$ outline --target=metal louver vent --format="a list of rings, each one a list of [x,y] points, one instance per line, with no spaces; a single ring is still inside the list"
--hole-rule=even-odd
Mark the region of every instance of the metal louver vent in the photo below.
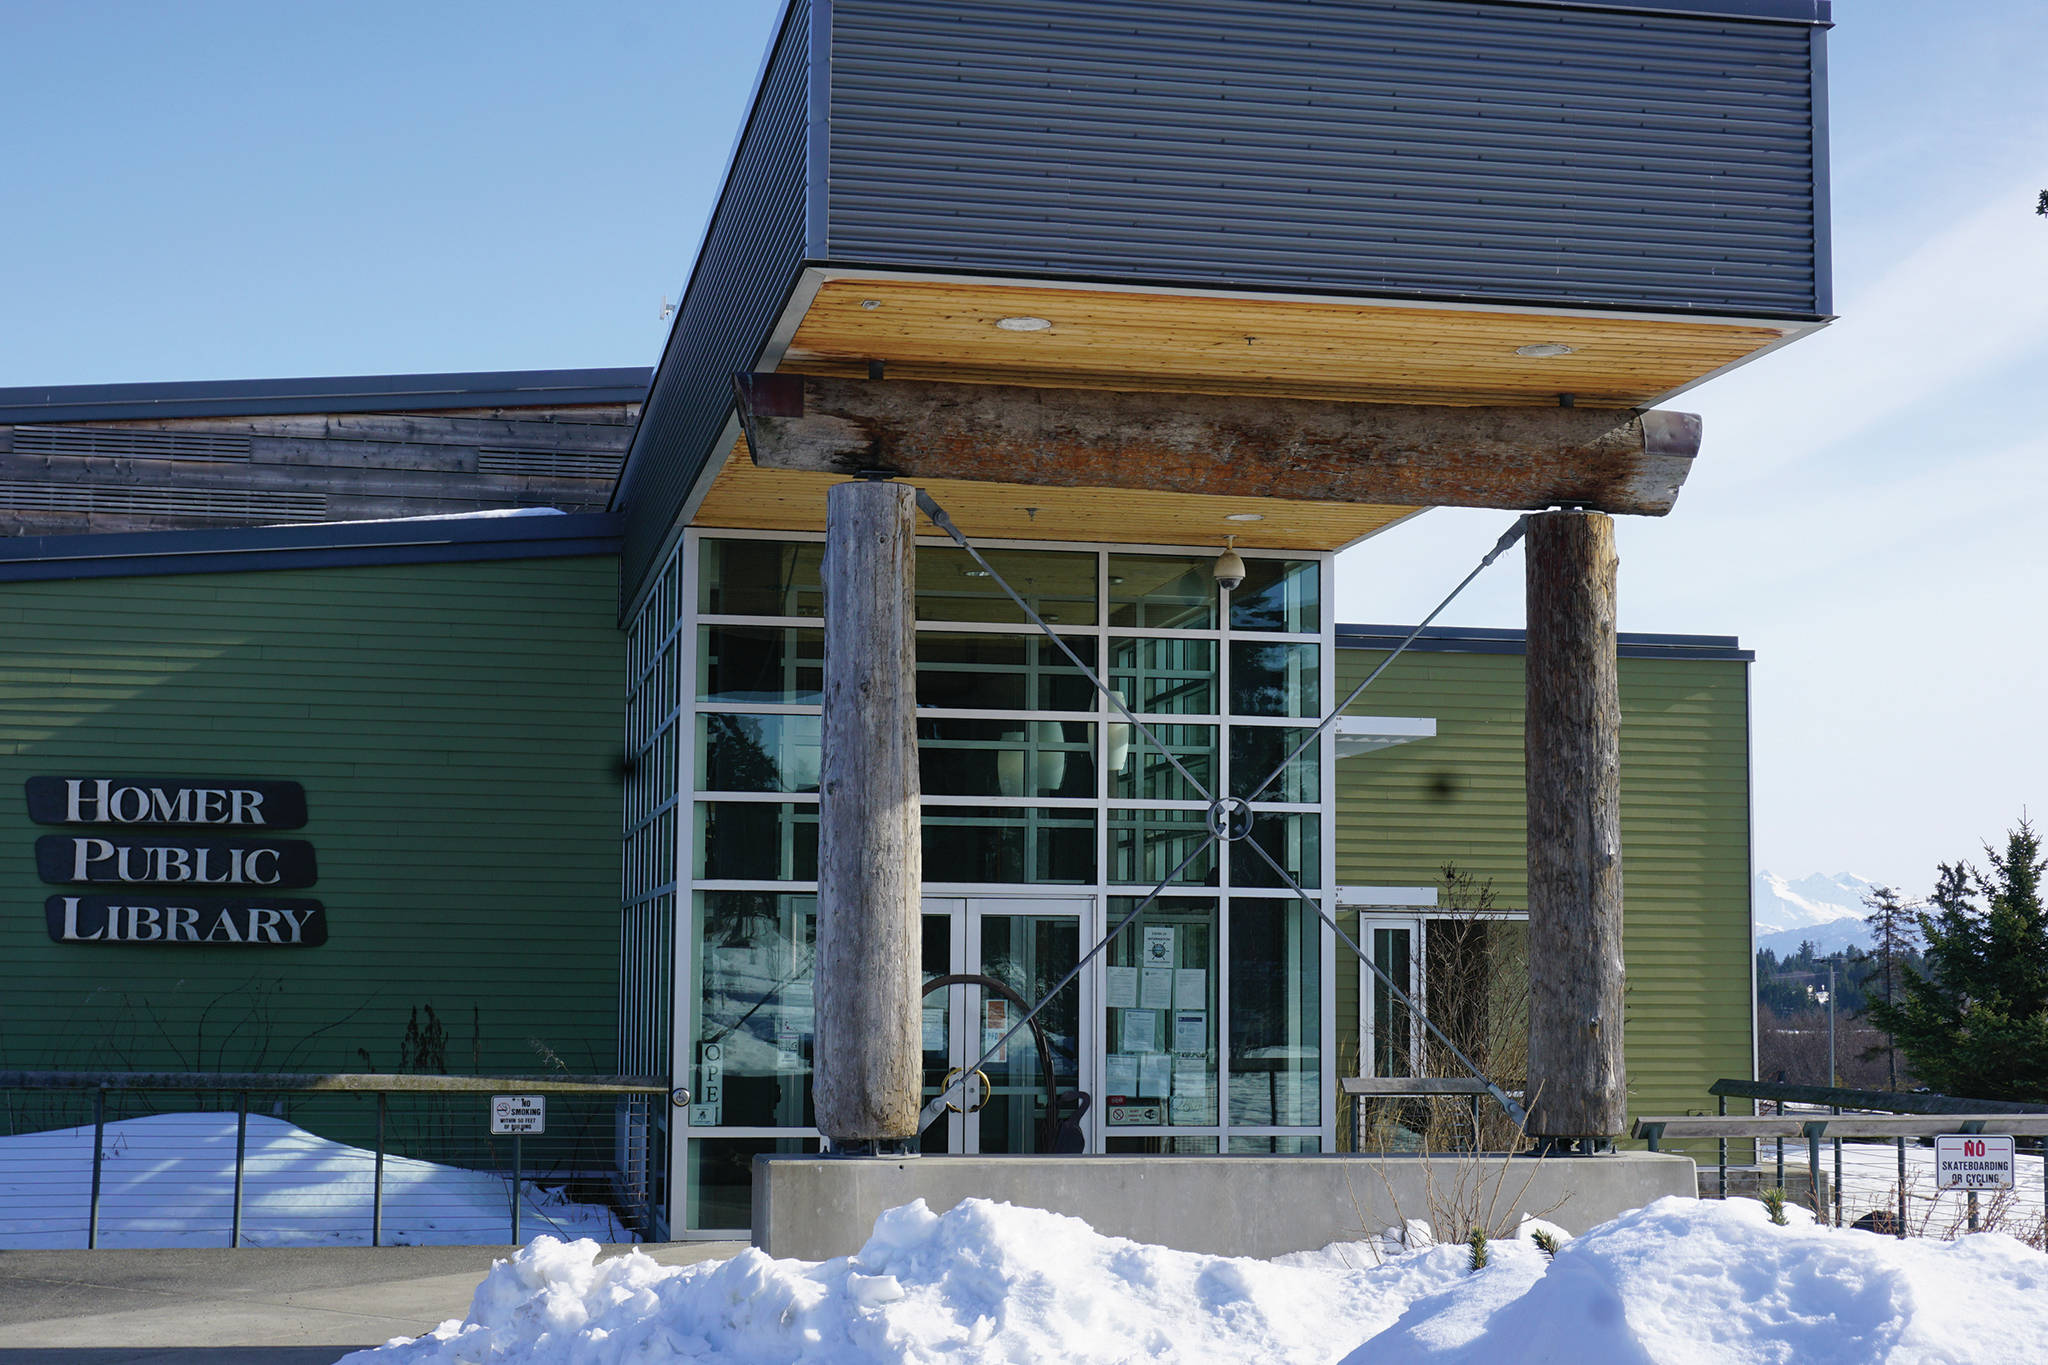
[[[251,457],[251,438],[246,434],[143,430],[52,425],[23,425],[14,427],[13,449],[16,454],[209,460],[214,461],[248,461]]]
[[[487,474],[577,478],[615,479],[623,462],[620,454],[573,453],[495,448],[478,448],[477,465],[479,472]]]
[[[173,489],[120,485],[0,479],[0,510],[205,517],[266,522],[285,518],[318,519],[326,515],[326,494],[237,489]]]

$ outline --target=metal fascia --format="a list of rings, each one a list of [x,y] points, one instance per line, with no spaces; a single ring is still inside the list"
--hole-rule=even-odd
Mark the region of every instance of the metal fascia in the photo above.
[[[526,517],[428,519],[152,532],[26,537],[0,543],[0,581],[41,580],[403,562],[493,559],[618,553],[619,520],[605,513]]]
[[[23,424],[302,413],[429,410],[436,408],[630,403],[642,400],[651,371],[641,367],[623,368],[297,378],[21,387],[0,389],[0,423]]]
[[[1816,311],[1830,315],[1833,311],[1830,119],[1829,114],[1829,76],[1827,58],[1827,34],[1824,27],[1815,27],[1810,36],[1810,124],[1812,132],[1813,260]]]
[[[1590,9],[1698,19],[1722,19],[1831,27],[1831,0],[1484,0],[1488,3],[1557,9]]]
[[[734,138],[719,183],[719,192],[701,227],[688,280],[678,300],[660,361],[650,375],[646,402],[625,455],[607,511],[617,512],[641,450],[641,433],[649,427],[647,419],[659,399],[662,374],[668,369],[692,292],[696,290],[705,261],[705,251],[714,228],[726,208],[732,189],[732,176],[747,136],[759,115],[762,98],[775,55],[781,46],[794,8],[802,0],[783,0],[771,37],[764,50],[745,113]]]

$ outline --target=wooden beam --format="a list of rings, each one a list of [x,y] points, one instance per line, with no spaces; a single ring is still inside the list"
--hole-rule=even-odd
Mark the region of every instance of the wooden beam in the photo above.
[[[855,481],[828,490],[824,585],[825,658],[820,789],[814,1101],[818,1128],[836,1147],[881,1150],[917,1137],[921,1082],[921,869],[920,790],[915,731],[915,493],[907,484]]]
[[[1530,978],[1529,1135],[1538,1139],[1609,1140],[1625,1131],[1626,1097],[1623,1039],[1622,873],[1619,812],[1619,709],[1615,594],[1617,569],[1612,520],[1597,512],[1546,512],[1529,518],[1526,543],[1527,605],[1525,735]]]
[[[1570,407],[1445,407],[1197,394],[1067,389],[746,373],[735,375],[735,391],[751,457],[762,468],[848,475],[879,470],[910,479],[944,478],[1045,486],[1134,489],[1191,494],[1417,506],[1449,505],[1534,510],[1560,506],[1659,516],[1671,509],[1700,444],[1700,421],[1692,414]]]

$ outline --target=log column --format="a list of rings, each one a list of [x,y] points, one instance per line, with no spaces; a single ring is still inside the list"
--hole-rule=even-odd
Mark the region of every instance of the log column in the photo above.
[[[915,1138],[921,1085],[920,988],[921,837],[914,711],[914,489],[894,482],[864,481],[834,486],[827,493],[827,537],[824,567],[825,657],[820,799],[814,1095],[818,1128],[839,1148]]]
[[[1623,1032],[1622,876],[1619,813],[1619,708],[1616,643],[1616,558],[1611,517],[1594,512],[1556,511],[1530,516],[1527,537],[1526,763],[1530,1002],[1530,1137],[1599,1144],[1624,1132],[1626,1108]]]

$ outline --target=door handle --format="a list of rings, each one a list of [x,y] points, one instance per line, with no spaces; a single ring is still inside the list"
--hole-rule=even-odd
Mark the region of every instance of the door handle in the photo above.
[[[991,1096],[992,1088],[989,1079],[983,1071],[976,1069],[972,1074],[979,1080],[979,1100],[964,1109],[948,1100],[945,1107],[948,1112],[961,1113],[977,1113],[985,1106]],[[951,1089],[956,1079],[963,1074],[962,1069],[954,1068],[946,1073],[941,1085],[941,1092],[945,1093]]]

